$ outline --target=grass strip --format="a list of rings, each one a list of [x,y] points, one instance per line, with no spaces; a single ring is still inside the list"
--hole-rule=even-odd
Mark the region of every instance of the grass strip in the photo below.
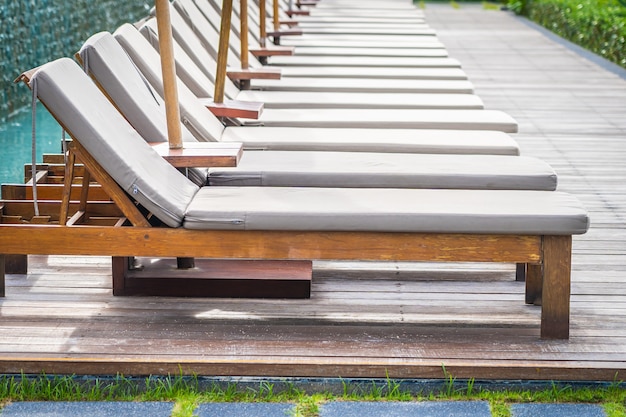
[[[255,385],[243,387],[233,382],[222,384],[214,382],[206,383],[196,376],[171,375],[166,377],[133,378],[120,375],[113,377],[87,377],[52,375],[12,375],[0,376],[0,407],[14,401],[171,401],[175,403],[172,417],[191,417],[199,404],[210,402],[286,402],[294,404],[293,417],[318,417],[320,406],[329,401],[487,401],[494,417],[510,417],[510,404],[521,403],[588,403],[601,405],[608,417],[626,417],[626,389],[621,381],[589,387],[580,387],[554,382],[540,389],[523,389],[514,385],[506,389],[486,389],[474,380],[457,380],[443,367],[444,379],[439,380],[430,388],[411,390],[404,386],[403,381],[389,378],[358,383],[341,380],[341,392],[335,393],[328,391],[309,393],[290,382],[280,384],[280,389],[272,382],[262,381]]]

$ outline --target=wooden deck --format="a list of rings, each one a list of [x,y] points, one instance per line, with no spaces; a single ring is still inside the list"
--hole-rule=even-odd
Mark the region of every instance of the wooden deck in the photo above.
[[[512,379],[610,380],[625,378],[626,362],[626,80],[588,61],[507,13],[483,10],[480,5],[464,5],[456,10],[446,4],[427,5],[426,16],[453,57],[459,59],[487,107],[507,111],[521,123],[518,138],[524,154],[540,157],[554,166],[560,178],[559,189],[577,194],[591,213],[592,227],[588,234],[574,238],[571,316],[571,338],[567,341],[543,341],[539,339],[539,307],[524,305],[524,284],[515,281],[512,265],[368,263],[315,262],[311,300],[254,300],[112,296],[109,258],[31,257],[29,275],[8,275],[7,297],[0,301],[0,373],[31,372],[87,374],[158,374],[184,372],[211,375],[362,377],[443,378],[442,365],[457,378]]]

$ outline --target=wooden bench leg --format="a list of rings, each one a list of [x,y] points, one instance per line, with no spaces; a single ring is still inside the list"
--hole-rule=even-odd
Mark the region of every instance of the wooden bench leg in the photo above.
[[[542,269],[542,265],[529,264],[525,270],[526,278],[526,285],[525,302],[528,304],[541,305],[542,301],[542,286],[543,282]]]
[[[5,255],[5,273],[10,274],[27,274],[28,264],[28,259],[27,255]]]
[[[572,240],[571,236],[543,236],[543,276],[541,330],[541,338],[550,339],[569,339],[570,292],[571,284],[571,254]]]
[[[516,281],[520,282],[524,282],[526,279],[527,264],[523,263],[517,263],[516,266]]]
[[[0,255],[0,297],[5,297],[5,255],[1,254]]]

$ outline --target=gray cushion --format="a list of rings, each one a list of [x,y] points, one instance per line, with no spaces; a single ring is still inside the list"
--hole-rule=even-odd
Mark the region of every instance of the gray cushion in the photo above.
[[[434,190],[406,189],[393,189],[257,187],[203,187],[188,207],[184,223],[185,228],[196,229],[333,231],[357,231],[502,234],[531,234],[564,235],[585,233],[588,227],[587,213],[575,197],[560,192],[536,191]]]
[[[519,155],[519,145],[506,133],[495,131],[478,131],[431,130],[393,129],[386,130],[357,128],[340,129],[336,128],[307,129],[286,127],[249,127],[227,127],[220,139],[224,142],[242,142],[247,149],[299,150],[391,152],[426,153]]]
[[[373,93],[377,92],[400,93],[455,93],[468,94],[473,92],[473,85],[468,80],[420,80],[372,79],[344,78],[337,79],[329,78],[306,78],[290,77],[285,79],[275,80],[252,80],[252,89],[256,89],[268,91],[321,91],[344,92],[364,92]]]
[[[355,187],[422,188],[555,190],[557,183],[556,174],[548,164],[535,158],[514,156],[470,155],[429,155],[390,153],[382,154],[378,153],[270,151],[246,151],[237,168],[213,168],[209,170],[208,184],[213,185],[252,186]]]
[[[361,48],[355,47],[329,47],[311,46],[306,48],[299,48],[296,55],[299,56],[332,56],[389,57],[448,57],[446,49],[424,48],[400,49],[379,47]]]
[[[97,161],[125,191],[169,226],[176,227],[181,223],[186,207],[199,188],[182,175],[154,151],[122,116],[74,61],[67,58],[62,58],[41,67],[33,76],[31,82],[40,99],[66,129]]]
[[[458,60],[451,58],[386,58],[340,57],[321,57],[299,56],[278,56],[270,58],[269,63],[276,66],[330,66],[353,67],[384,67],[423,68],[434,68],[438,67],[449,68],[460,68],[461,66]]]
[[[266,109],[258,121],[245,122],[253,125],[259,122],[266,126],[283,127],[311,127],[364,128],[391,129],[395,128],[416,129],[434,129],[497,130],[510,133],[517,132],[517,124],[513,118],[501,111],[489,110],[460,110],[392,109],[311,109],[304,110],[296,109]]]
[[[343,108],[376,109],[380,108],[405,109],[480,109],[484,107],[482,100],[477,96],[472,94],[443,94],[427,93],[403,94],[391,93],[327,92],[265,91],[251,90],[243,90],[236,96],[237,100],[264,102],[264,109],[275,108]]]
[[[165,104],[159,94],[153,90],[148,82],[134,65],[124,50],[111,34],[107,32],[101,32],[90,37],[83,45],[79,53],[85,69],[98,83],[119,110],[145,140],[149,142],[164,142],[168,140],[168,132],[166,123]],[[191,168],[187,170],[189,179],[199,185],[203,185],[206,181],[207,170],[203,168]],[[181,124],[182,141],[187,142],[198,142],[185,126]]]
[[[115,38],[122,46],[142,73],[150,83],[159,93],[163,98],[162,76],[160,68],[160,59],[157,52],[152,48],[147,40],[131,24],[124,24],[114,32]],[[198,102],[193,94],[183,83],[178,81],[178,94],[181,105],[180,110],[184,125],[200,140],[207,141],[218,141],[224,129],[223,125],[202,104]]]
[[[467,79],[467,76],[463,70],[459,68],[398,68],[392,67],[388,68],[374,67],[305,67],[292,66],[282,68],[281,73],[282,77],[289,77],[354,78],[382,78],[405,79]]]
[[[84,43],[79,52],[85,70],[100,84],[114,104],[126,118],[142,135],[148,142],[163,142],[168,141],[165,110],[165,105],[160,95],[154,91],[148,82],[134,65],[124,50],[111,34],[107,32],[101,32],[92,36]],[[183,125],[182,132],[184,141],[197,141]]]

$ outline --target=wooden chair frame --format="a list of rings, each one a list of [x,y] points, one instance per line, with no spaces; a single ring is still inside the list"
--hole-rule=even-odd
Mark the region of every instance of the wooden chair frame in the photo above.
[[[63,196],[59,225],[19,224],[0,224],[0,295],[4,297],[4,255],[20,254],[118,256],[185,257],[224,259],[324,260],[475,262],[494,262],[527,264],[526,303],[541,303],[541,338],[564,339],[569,337],[570,279],[571,267],[571,236],[531,235],[511,235],[362,232],[272,231],[189,230],[180,228],[152,227],[142,212],[127,194],[78,142],[74,141],[69,148],[65,187],[70,190],[75,159],[80,160],[88,174],[83,186],[86,191],[90,175],[100,184],[133,226],[123,226],[123,220],[112,226],[87,226],[79,223],[89,217],[84,204],[79,204],[80,210],[64,225],[70,198],[69,191]]]

